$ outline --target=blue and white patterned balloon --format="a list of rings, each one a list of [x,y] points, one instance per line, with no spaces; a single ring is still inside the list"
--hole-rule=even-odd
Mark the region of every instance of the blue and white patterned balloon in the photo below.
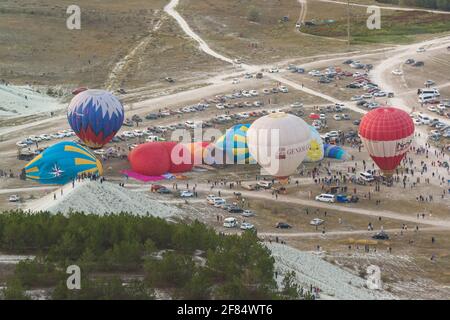
[[[111,93],[103,90],[86,90],[76,95],[72,100],[68,109],[68,121],[71,127],[84,144],[92,148],[100,148],[112,139],[122,126],[124,119],[124,108],[120,101]]]

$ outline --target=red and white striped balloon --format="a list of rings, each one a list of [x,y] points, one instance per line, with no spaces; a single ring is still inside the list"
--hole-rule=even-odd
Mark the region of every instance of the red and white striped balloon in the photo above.
[[[391,107],[380,107],[366,114],[362,119],[359,128],[359,135],[365,147],[376,164],[386,176],[391,176],[406,154],[409,150],[413,140],[415,127],[413,122],[409,114],[402,110]]]

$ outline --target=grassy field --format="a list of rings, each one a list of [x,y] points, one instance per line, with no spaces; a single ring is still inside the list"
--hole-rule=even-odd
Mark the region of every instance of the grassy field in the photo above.
[[[381,23],[381,29],[377,30],[369,30],[366,25],[368,15],[360,8],[353,7],[351,10],[352,19],[351,30],[353,44],[388,43],[395,43],[397,44],[408,43],[416,40],[416,36],[421,35],[441,33],[450,31],[450,21],[447,15],[440,15],[416,11],[414,12],[409,12],[382,10]],[[347,22],[346,15],[336,19],[335,23],[310,27],[305,27],[303,31],[312,35],[334,37],[345,37],[347,34]],[[316,3],[315,6],[320,5]]]

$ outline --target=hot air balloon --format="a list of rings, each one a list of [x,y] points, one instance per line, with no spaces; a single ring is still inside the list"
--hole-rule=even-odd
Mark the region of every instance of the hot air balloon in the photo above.
[[[124,109],[121,103],[115,96],[108,92],[103,90],[86,90],[77,94],[72,100],[68,109],[68,121],[71,127],[77,135],[83,142],[87,146],[91,148],[100,148],[111,140],[121,127],[124,120]]]
[[[405,112],[399,109],[391,107],[383,107],[374,110],[368,113],[362,118],[359,129],[359,135],[364,145],[368,151],[371,157],[386,177],[390,177],[405,155],[410,148],[414,134],[414,124],[410,116]]]
[[[330,158],[341,160],[348,160],[351,158],[349,154],[341,147],[336,145],[328,144],[324,144],[324,153],[325,157]]]
[[[87,149],[80,145],[73,142],[60,142],[48,148],[43,152],[37,156],[25,166],[25,170],[26,178],[34,180],[42,184],[65,184],[71,181],[81,174],[93,174],[102,175],[103,170],[101,162]]]
[[[225,135],[221,136],[215,143],[216,149],[225,151],[226,159],[222,163],[237,164],[252,164],[256,163],[249,153],[248,144],[247,134],[250,124],[239,124],[232,127],[226,131]]]
[[[310,147],[304,160],[304,162],[316,162],[321,161],[324,157],[324,146],[323,141],[320,135],[314,127],[310,126],[311,133],[310,146]]]
[[[169,173],[177,173],[190,171],[193,167],[191,160],[191,155],[188,148],[184,145],[176,142],[149,142],[138,146],[129,153],[128,157],[132,170],[137,173],[146,176],[160,176]]]
[[[293,174],[304,159],[310,147],[311,132],[308,124],[299,117],[281,112],[273,113],[258,119],[251,125],[247,133],[249,151],[254,158],[268,174],[280,178],[285,178]]]
[[[175,142],[160,142],[166,149],[169,155],[170,159],[170,164],[169,173],[179,173],[191,171],[193,167],[193,163],[190,150],[187,146],[181,143]]]

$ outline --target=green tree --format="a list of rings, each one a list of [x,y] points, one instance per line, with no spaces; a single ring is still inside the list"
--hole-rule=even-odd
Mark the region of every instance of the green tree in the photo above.
[[[291,300],[295,300],[300,298],[302,297],[301,292],[299,286],[296,282],[296,276],[294,271],[292,271],[285,274],[282,283],[282,289],[281,294],[282,298]]]
[[[9,279],[6,285],[6,288],[2,290],[4,300],[29,300],[30,298],[25,292],[25,291],[19,279],[15,278],[11,278],[13,279]]]

